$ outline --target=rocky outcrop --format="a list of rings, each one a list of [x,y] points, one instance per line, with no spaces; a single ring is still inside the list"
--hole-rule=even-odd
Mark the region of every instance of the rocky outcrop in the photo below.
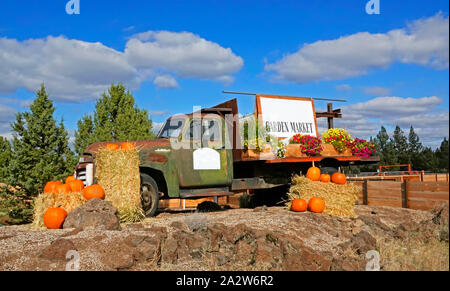
[[[165,215],[138,223],[123,226],[122,231],[109,231],[110,227],[98,228],[82,228],[93,223],[85,223],[71,224],[77,229],[49,231],[32,231],[21,228],[0,228],[0,269],[43,270],[55,270],[64,269],[67,262],[66,253],[70,250],[76,250],[80,256],[80,269],[85,270],[283,270],[364,270],[367,263],[366,252],[377,249],[377,240],[381,237],[392,239],[400,239],[412,232],[425,235],[435,235],[431,230],[437,213],[385,207],[357,206],[358,219],[341,218],[311,213],[294,213],[280,207],[268,207],[263,210],[241,209],[209,213],[179,214]],[[86,209],[103,209],[98,202],[94,202]],[[83,210],[84,215],[90,215],[88,210]],[[105,227],[110,224],[102,223]]]
[[[111,202],[102,200],[97,198],[93,198],[81,206],[75,209],[69,213],[63,225],[63,229],[72,228],[82,229],[97,228],[102,228],[106,230],[120,230],[121,228],[117,214],[117,209],[112,206]]]

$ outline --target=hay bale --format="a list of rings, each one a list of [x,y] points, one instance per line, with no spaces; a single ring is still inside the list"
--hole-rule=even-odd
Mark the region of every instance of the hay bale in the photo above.
[[[140,178],[139,165],[140,163],[138,150],[135,148],[127,150],[114,150],[103,148],[98,151],[96,158],[96,173],[97,183],[105,189],[105,200],[110,201],[118,210],[118,216],[121,222],[137,222],[142,220],[145,216],[142,209],[140,193]]]
[[[74,209],[82,205],[86,202],[81,192],[73,192],[71,193],[43,193],[38,195],[34,200],[34,206],[33,221],[32,225],[39,228],[45,226],[43,222],[43,216],[45,212],[48,208],[52,208],[59,207],[64,209],[68,213]]]
[[[312,181],[303,176],[295,175],[292,179],[292,183],[288,195],[288,200],[285,205],[290,209],[292,200],[299,198],[305,199],[307,201],[313,197],[321,197],[325,202],[325,208],[324,213],[342,217],[350,217],[355,218],[356,214],[354,210],[355,203],[358,198],[358,194],[362,188],[351,183],[348,183],[344,185],[340,185],[332,183],[325,183],[316,181]]]

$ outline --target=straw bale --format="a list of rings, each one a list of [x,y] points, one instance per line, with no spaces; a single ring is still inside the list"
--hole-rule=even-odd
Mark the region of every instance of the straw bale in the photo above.
[[[312,181],[303,176],[295,175],[292,179],[291,187],[288,193],[288,201],[286,201],[286,207],[290,208],[292,200],[299,198],[305,199],[307,201],[313,197],[321,197],[325,203],[325,208],[324,213],[336,216],[345,217],[357,217],[354,208],[358,193],[361,191],[360,186],[349,183],[342,185],[331,183],[327,183],[316,181]]]
[[[141,221],[145,216],[141,206],[140,187],[140,175],[139,168],[140,162],[138,149],[122,150],[112,150],[103,148],[98,151],[96,158],[96,173],[97,183],[105,189],[105,200],[110,201],[118,210],[118,215],[121,222],[134,222]]]

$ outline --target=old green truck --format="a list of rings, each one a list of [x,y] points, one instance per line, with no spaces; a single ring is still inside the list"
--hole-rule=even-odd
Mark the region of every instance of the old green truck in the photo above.
[[[202,109],[186,115],[176,115],[168,118],[158,134],[156,139],[133,141],[139,150],[140,162],[141,194],[142,206],[147,216],[154,215],[158,207],[159,200],[172,198],[189,199],[230,195],[240,192],[257,192],[266,189],[281,187],[288,184],[293,173],[303,172],[314,163],[326,171],[335,171],[338,167],[352,164],[373,163],[379,160],[375,157],[364,158],[353,156],[346,156],[326,157],[320,156],[292,158],[285,158],[272,154],[264,156],[263,151],[259,156],[252,155],[251,147],[243,146],[241,131],[243,118],[238,113],[237,100],[233,99],[216,106]],[[95,158],[97,150],[109,143],[121,144],[121,140],[95,143],[87,147],[75,169],[76,178],[83,180],[88,185],[95,183]],[[256,104],[255,111],[260,113],[265,104]],[[315,111],[312,119],[317,130],[316,116]],[[278,95],[275,99],[283,100]],[[311,126],[303,126],[310,130]],[[286,105],[292,108],[292,103]]]

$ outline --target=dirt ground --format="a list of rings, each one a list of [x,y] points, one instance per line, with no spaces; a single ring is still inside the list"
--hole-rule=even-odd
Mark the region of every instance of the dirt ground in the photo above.
[[[65,270],[69,269],[92,270],[362,270],[378,268],[382,270],[449,270],[448,219],[448,207],[447,203],[447,225],[441,222],[441,212],[433,212],[385,207],[356,206],[357,219],[335,217],[323,214],[295,213],[281,207],[258,207],[254,209],[235,209],[206,213],[161,213],[140,223],[122,225],[122,230],[112,231],[97,229],[74,229],[50,230],[34,229],[29,225],[0,227],[0,270]]]

